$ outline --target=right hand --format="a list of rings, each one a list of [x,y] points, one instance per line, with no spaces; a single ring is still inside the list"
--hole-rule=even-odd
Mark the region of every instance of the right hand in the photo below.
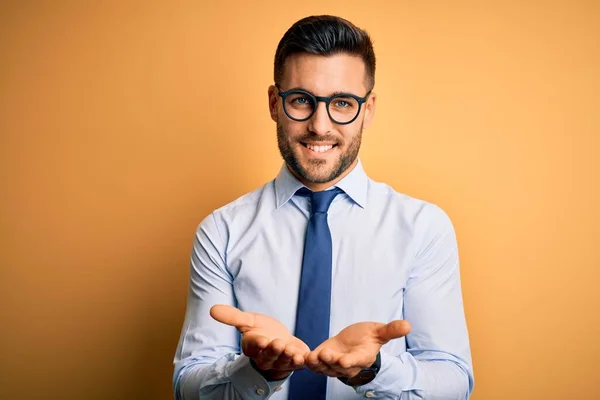
[[[291,334],[285,326],[275,319],[263,314],[244,312],[234,307],[226,305],[214,305],[210,311],[210,316],[220,322],[235,327],[242,335],[242,341],[241,345],[243,353],[248,357],[253,360],[257,367],[264,372],[263,375],[269,380],[278,380],[285,379],[293,370],[302,369],[305,365],[305,358],[310,352],[309,347],[302,341]]]

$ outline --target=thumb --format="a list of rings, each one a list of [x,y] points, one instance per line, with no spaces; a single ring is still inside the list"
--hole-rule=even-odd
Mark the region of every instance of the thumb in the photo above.
[[[210,314],[212,318],[224,324],[236,327],[242,333],[254,327],[254,316],[252,313],[244,312],[232,306],[226,305],[214,305],[210,310]]]
[[[406,336],[410,332],[411,328],[410,323],[404,320],[395,320],[391,322],[378,328],[377,332],[378,338],[383,344],[387,343],[391,340]]]

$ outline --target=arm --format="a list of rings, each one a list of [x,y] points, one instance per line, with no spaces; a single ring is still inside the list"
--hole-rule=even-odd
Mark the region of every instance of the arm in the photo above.
[[[240,354],[240,338],[236,328],[218,322],[211,317],[209,311],[214,304],[222,304],[234,306],[233,279],[227,270],[225,260],[225,242],[219,232],[214,215],[210,215],[201,223],[196,232],[191,259],[190,284],[185,320],[174,361],[173,387],[176,400],[217,399],[264,399],[269,397],[284,381],[268,382],[250,363],[249,357]]]
[[[464,313],[460,280],[457,244],[454,229],[448,216],[436,206],[426,206],[417,218],[422,218],[417,227],[421,232],[416,232],[423,239],[415,255],[415,264],[407,283],[404,295],[404,317],[412,326],[411,333],[406,336],[407,352],[395,355],[381,351],[382,368],[376,378],[370,383],[357,388],[357,393],[364,395],[368,391],[373,391],[377,398],[409,400],[418,399],[451,399],[464,400],[470,396],[474,385],[468,334]]]

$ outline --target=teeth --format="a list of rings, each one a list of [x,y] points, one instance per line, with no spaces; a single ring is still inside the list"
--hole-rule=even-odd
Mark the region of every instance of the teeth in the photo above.
[[[305,146],[311,150],[317,152],[325,152],[329,150],[333,147],[332,145],[322,146],[317,146],[308,144]]]

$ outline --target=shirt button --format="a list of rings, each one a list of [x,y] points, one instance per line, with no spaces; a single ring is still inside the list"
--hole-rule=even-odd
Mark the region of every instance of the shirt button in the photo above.
[[[261,388],[258,388],[256,391],[257,394],[260,395],[264,395],[265,391]]]
[[[277,392],[281,390],[281,388],[282,387],[278,386],[273,389]]]
[[[372,391],[368,391],[365,393],[365,397],[369,398],[373,398],[375,397],[375,393]]]

